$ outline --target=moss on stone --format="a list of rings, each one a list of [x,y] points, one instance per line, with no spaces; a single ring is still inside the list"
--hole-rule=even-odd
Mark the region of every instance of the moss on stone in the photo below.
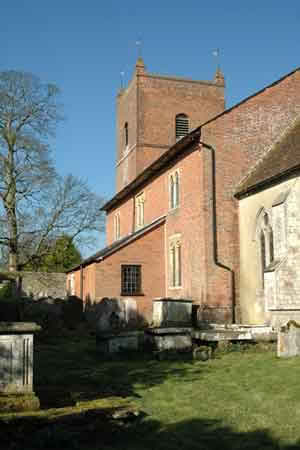
[[[35,411],[39,409],[40,403],[38,397],[34,394],[26,394],[24,395],[16,394],[14,395],[0,395],[0,413],[5,412],[12,412],[31,411]]]

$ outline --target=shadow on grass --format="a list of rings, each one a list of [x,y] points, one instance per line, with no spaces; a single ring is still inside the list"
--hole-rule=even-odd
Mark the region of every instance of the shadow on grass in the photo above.
[[[207,421],[197,419],[180,422],[164,427],[158,422],[143,416],[115,419],[112,410],[90,410],[76,414],[73,414],[52,419],[29,417],[12,420],[4,425],[0,420],[0,446],[7,450],[36,449],[93,450],[99,449],[114,450],[210,450],[272,450],[300,450],[300,440],[293,444],[287,444],[276,440],[268,430],[256,430],[252,432],[237,432],[215,420]]]
[[[69,340],[47,344],[36,345],[34,369],[35,375],[35,391],[40,399],[42,409],[66,407],[73,406],[82,401],[90,401],[112,396],[123,397],[139,397],[138,388],[149,388],[163,383],[169,377],[185,378],[191,381],[199,376],[199,372],[208,369],[203,367],[192,370],[193,362],[185,355],[180,355],[178,361],[158,361],[149,353],[138,352],[122,354],[109,358],[98,352],[93,339],[79,340]]]

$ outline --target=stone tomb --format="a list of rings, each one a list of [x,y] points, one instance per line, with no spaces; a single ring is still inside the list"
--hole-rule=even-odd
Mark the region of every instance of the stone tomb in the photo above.
[[[137,320],[137,309],[136,300],[132,298],[128,297],[128,298],[119,299],[115,298],[103,298],[95,307],[94,313],[97,317],[96,328],[97,333],[109,332],[113,330],[120,330],[126,328],[131,328],[136,326]]]
[[[153,325],[156,327],[178,327],[182,326],[187,327],[191,326],[192,314],[192,301],[190,300],[177,299],[167,298],[158,298],[153,300]]]
[[[7,411],[11,412],[18,411],[39,409],[39,401],[33,391],[33,334],[42,328],[34,323],[16,322],[0,322],[0,411]]]
[[[178,351],[180,352],[191,351],[192,345],[192,338],[191,336],[192,328],[176,327],[178,328],[173,327],[171,328],[150,328],[145,331],[145,342],[147,346],[153,350],[160,351]]]
[[[286,325],[282,326],[278,332],[277,347],[277,357],[289,357],[296,356],[300,355],[300,323],[293,320],[290,320]]]
[[[144,331],[131,331],[129,330],[127,331],[112,333],[104,333],[96,335],[96,343],[98,351],[101,353],[109,354],[122,352],[123,351],[138,351],[140,347],[140,342],[143,338]]]

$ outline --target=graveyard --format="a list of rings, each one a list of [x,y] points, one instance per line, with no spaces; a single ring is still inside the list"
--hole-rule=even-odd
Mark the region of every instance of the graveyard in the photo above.
[[[154,449],[241,449],[277,449],[292,450],[300,447],[299,417],[300,413],[299,403],[300,391],[299,380],[300,372],[299,357],[277,358],[275,343],[231,343],[214,351],[213,357],[206,361],[194,360],[186,353],[172,359],[158,360],[153,353],[137,351],[125,351],[108,355],[100,352],[93,337],[84,326],[55,336],[41,333],[35,336],[33,385],[40,402],[40,410],[20,413],[0,413],[0,447],[8,450],[25,449]]]

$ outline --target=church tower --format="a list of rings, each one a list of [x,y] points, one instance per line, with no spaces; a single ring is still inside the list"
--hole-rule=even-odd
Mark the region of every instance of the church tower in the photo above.
[[[118,192],[137,177],[141,172],[160,156],[178,140],[196,127],[225,110],[224,90],[225,86],[223,73],[218,68],[213,81],[198,81],[185,78],[148,73],[141,57],[136,62],[135,71],[131,80],[126,88],[119,91],[117,98],[117,150],[116,173],[116,188]]]

